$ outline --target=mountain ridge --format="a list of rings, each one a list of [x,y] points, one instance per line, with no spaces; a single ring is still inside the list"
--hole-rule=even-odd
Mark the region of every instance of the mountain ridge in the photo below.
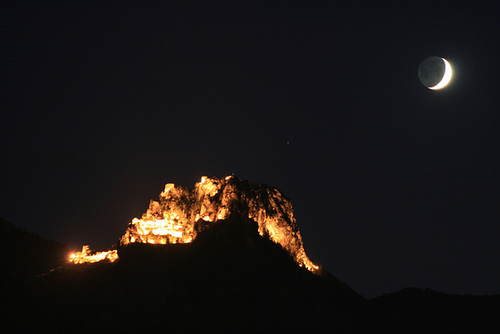
[[[178,243],[191,243],[205,226],[235,214],[253,219],[258,225],[258,231],[261,236],[267,235],[272,241],[279,244],[291,254],[299,265],[306,267],[313,272],[319,270],[318,266],[309,259],[305,251],[301,235],[294,216],[293,206],[289,199],[276,188],[260,183],[249,182],[231,175],[224,178],[209,178],[205,176],[191,188],[184,188],[171,183],[166,184],[158,200],[151,200],[148,208],[141,218],[135,218],[128,225],[124,235],[120,239],[120,245],[126,245],[132,243],[159,243],[163,244]]]
[[[79,265],[66,264],[44,274],[25,280],[11,280],[3,285],[4,294],[2,324],[4,328],[16,330],[44,330],[48,332],[125,331],[137,330],[144,332],[168,329],[191,332],[209,329],[250,332],[260,331],[293,332],[326,328],[341,333],[478,333],[497,333],[500,328],[496,315],[500,312],[500,295],[488,296],[451,295],[426,289],[408,288],[367,300],[357,294],[323,268],[321,275],[316,275],[296,265],[292,258],[278,245],[258,235],[255,221],[236,222],[242,217],[234,217],[228,221],[219,221],[201,235],[197,242],[167,246],[139,244],[120,249],[121,259],[113,263],[106,261]],[[234,258],[241,259],[247,253],[246,261],[228,269],[228,264],[234,265]],[[231,254],[227,254],[234,244],[241,245]],[[186,255],[184,250],[195,248],[191,255]],[[261,254],[274,254],[263,261]],[[194,253],[199,258],[194,262],[185,260],[193,260]],[[148,319],[145,324],[135,319]],[[284,276],[288,281],[282,285]]]
[[[292,257],[279,245],[259,235],[257,222],[246,218],[234,216],[225,220],[220,220],[204,231],[190,244],[157,245],[143,244],[132,244],[119,248],[120,259],[112,263],[105,261],[83,264],[68,264],[36,280],[27,287],[24,297],[32,302],[26,309],[34,321],[24,329],[56,328],[65,332],[94,330],[98,329],[154,331],[165,328],[165,316],[176,320],[166,327],[186,331],[185,324],[193,331],[209,328],[228,331],[245,323],[248,330],[291,330],[299,328],[319,328],[327,323],[331,328],[344,329],[349,327],[350,313],[359,308],[365,299],[344,284],[316,275],[297,265]],[[149,319],[148,323],[130,323],[130,317]],[[316,319],[312,325],[310,319]]]
[[[44,238],[38,235],[16,226],[4,218],[0,218],[0,268],[4,273],[4,275],[8,275],[17,280],[23,281],[31,279],[38,274],[42,274],[65,263],[69,252],[68,247],[58,242]]]
[[[248,182],[231,176],[224,179],[202,177],[191,191],[168,183],[157,201],[152,201],[142,217],[132,220],[118,244],[103,252],[92,252],[85,245],[80,253],[69,257],[65,246],[30,233],[4,220],[0,220],[1,271],[6,283],[2,285],[3,327],[14,331],[79,332],[137,331],[146,332],[172,330],[194,332],[213,330],[220,332],[280,332],[331,331],[341,333],[477,333],[495,333],[500,331],[500,324],[495,316],[500,313],[500,296],[454,296],[423,289],[406,289],[367,300],[324,268],[316,265],[307,257],[299,230],[294,218],[291,202],[276,188]]]

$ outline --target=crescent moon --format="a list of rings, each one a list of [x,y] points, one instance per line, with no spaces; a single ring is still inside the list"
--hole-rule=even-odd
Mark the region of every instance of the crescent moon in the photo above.
[[[441,58],[443,61],[445,65],[445,72],[440,82],[436,85],[428,88],[432,90],[438,90],[443,88],[448,85],[451,80],[452,76],[452,68],[448,61],[446,59],[442,58]]]

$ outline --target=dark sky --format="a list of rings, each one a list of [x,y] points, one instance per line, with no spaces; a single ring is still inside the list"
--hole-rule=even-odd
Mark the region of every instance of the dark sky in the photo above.
[[[430,288],[449,293],[500,294],[500,47],[499,1],[455,1],[443,6],[436,1],[409,6],[404,2],[348,1],[348,6],[337,1],[254,1],[250,2],[180,1],[178,6],[144,2],[94,5],[88,1],[71,1],[64,5],[3,1],[0,9],[2,74],[1,121],[1,215],[19,227],[77,248],[84,244],[102,248],[116,243],[131,219],[143,215],[151,199],[157,199],[166,182],[192,187],[203,175],[221,177],[232,173],[241,178],[276,186],[291,199],[309,256],[367,298],[408,287]],[[426,89],[419,81],[417,73],[419,63],[429,56],[446,57],[455,71],[450,86],[437,92]]]

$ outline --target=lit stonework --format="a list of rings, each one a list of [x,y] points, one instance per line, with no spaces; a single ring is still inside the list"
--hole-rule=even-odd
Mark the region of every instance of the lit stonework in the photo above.
[[[120,240],[122,246],[132,243],[170,244],[193,242],[199,232],[196,227],[198,221],[213,222],[225,219],[234,213],[246,215],[258,223],[259,232],[261,236],[267,235],[273,241],[279,244],[288,251],[298,264],[314,272],[319,269],[307,256],[304,249],[301,235],[296,224],[291,203],[279,190],[259,184],[254,184],[229,176],[223,179],[210,178],[203,176],[191,191],[181,188],[169,183],[161,193],[158,201],[151,201],[148,209],[140,219],[134,218]]]

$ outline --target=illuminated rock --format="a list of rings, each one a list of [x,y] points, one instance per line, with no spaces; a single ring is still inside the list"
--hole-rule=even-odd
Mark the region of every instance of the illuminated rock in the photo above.
[[[69,262],[76,264],[91,263],[99,262],[105,260],[112,262],[116,261],[118,258],[117,250],[110,250],[99,252],[92,252],[88,245],[84,245],[81,252],[77,252],[73,253],[69,256]]]
[[[320,269],[307,257],[299,230],[296,223],[291,202],[277,189],[262,184],[252,183],[229,176],[223,179],[204,177],[190,190],[169,183],[161,193],[158,201],[150,201],[149,208],[140,219],[134,218],[120,240],[121,247],[133,243],[171,244],[192,242],[200,231],[214,222],[225,219],[232,215],[247,217],[257,222],[259,234],[268,237],[273,241],[281,245],[295,260],[300,265],[314,272]]]

